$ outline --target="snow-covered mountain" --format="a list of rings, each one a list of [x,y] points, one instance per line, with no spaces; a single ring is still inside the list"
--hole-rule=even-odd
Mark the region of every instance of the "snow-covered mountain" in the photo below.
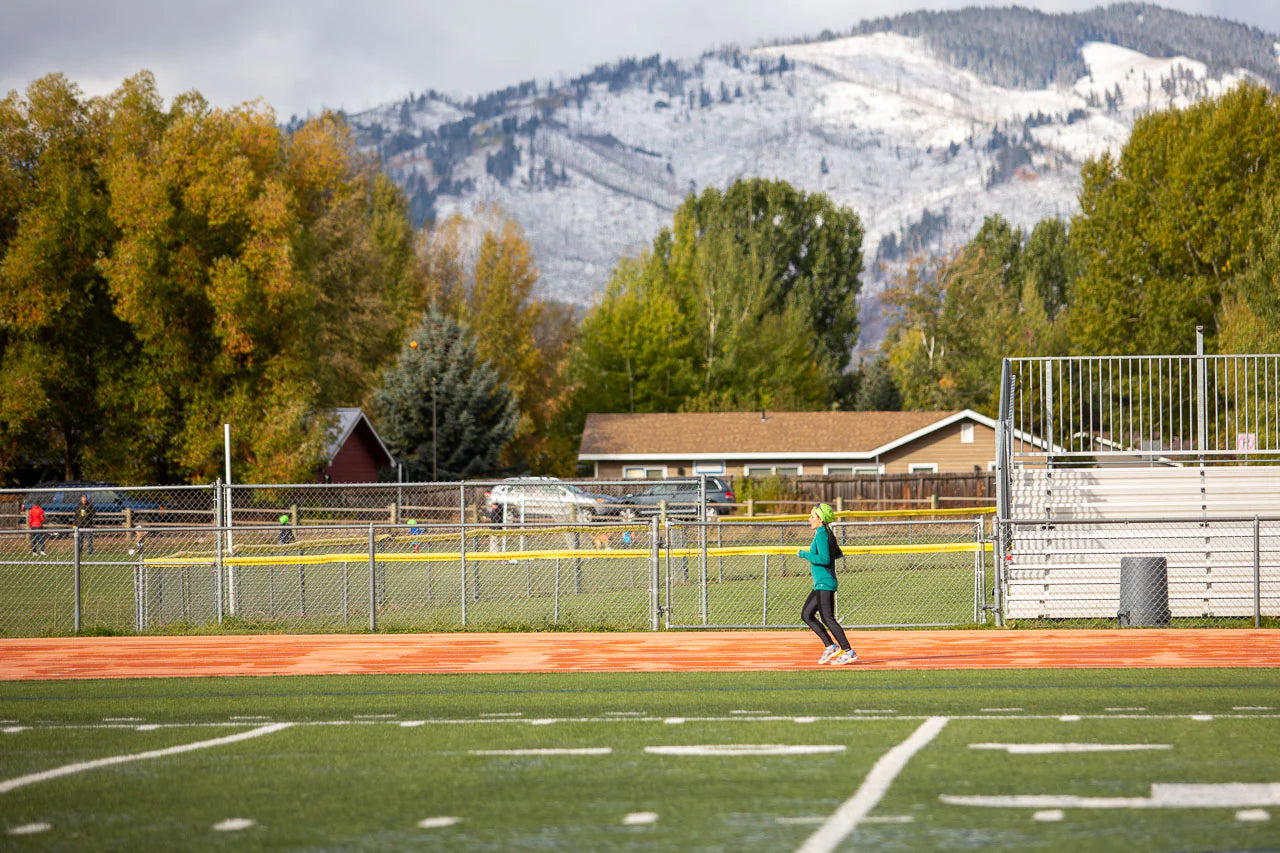
[[[1218,94],[1255,72],[1210,67],[1185,55],[1150,56],[1110,43],[1091,41],[1077,45],[1082,75],[1035,88],[1008,88],[943,60],[925,37],[878,31],[816,41],[717,51],[692,60],[627,60],[556,87],[526,83],[476,101],[455,104],[432,92],[349,117],[364,144],[380,153],[388,172],[406,188],[420,219],[472,212],[480,204],[497,204],[521,224],[534,246],[543,296],[584,304],[600,291],[618,258],[644,250],[688,193],[754,176],[784,179],[810,192],[821,192],[858,212],[866,228],[862,346],[873,344],[884,331],[873,306],[888,269],[911,253],[949,248],[967,241],[990,213],[1028,229],[1045,216],[1069,217],[1076,212],[1082,162],[1107,150],[1119,151],[1140,114]]]

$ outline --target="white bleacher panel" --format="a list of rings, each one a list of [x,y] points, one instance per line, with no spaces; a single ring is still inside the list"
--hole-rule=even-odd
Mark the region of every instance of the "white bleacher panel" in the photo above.
[[[1015,519],[1126,518],[1211,518],[1280,515],[1280,466],[1196,466],[1192,467],[1133,467],[1048,469],[1042,468],[1017,468],[1012,471],[1010,495],[1010,516]]]
[[[1006,616],[1013,619],[1058,618],[1116,619],[1119,604],[1121,560],[1126,557],[1160,556],[1166,558],[1170,610],[1173,617],[1246,617],[1254,615],[1254,556],[1253,523],[1249,520],[1191,520],[1135,521],[1123,523],[1024,523],[1011,525],[1006,566]],[[1280,532],[1274,523],[1263,529],[1259,542],[1262,613],[1280,614]]]

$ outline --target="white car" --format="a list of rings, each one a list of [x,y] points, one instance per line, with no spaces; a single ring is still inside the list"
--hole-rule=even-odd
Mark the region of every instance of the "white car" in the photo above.
[[[616,516],[618,511],[615,497],[587,492],[576,485],[549,477],[517,477],[505,480],[489,489],[485,495],[485,509],[490,521],[506,523],[537,522],[589,522],[604,516]]]

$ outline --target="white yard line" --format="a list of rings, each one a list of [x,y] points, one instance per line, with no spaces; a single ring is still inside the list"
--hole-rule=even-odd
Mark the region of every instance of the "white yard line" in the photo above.
[[[591,748],[537,748],[515,749],[495,749],[469,750],[469,754],[477,756],[563,756],[608,755],[612,753],[612,747],[593,747]]]
[[[277,732],[294,725],[290,723],[276,723],[232,735],[161,749],[138,753],[114,756],[95,760],[70,764],[48,770],[17,777],[0,782],[0,794],[31,784],[98,768],[141,760],[164,757],[238,742]]]
[[[1165,744],[1078,743],[971,743],[968,748],[980,750],[1002,750],[1012,754],[1040,755],[1045,754],[1114,752],[1127,751],[1163,750],[1172,749],[1171,745]]]
[[[799,849],[799,853],[825,853],[832,850],[855,829],[858,824],[875,806],[887,791],[892,782],[916,753],[934,739],[948,722],[948,717],[929,717],[906,740],[891,749],[878,760],[853,796],[842,804],[831,816]]]

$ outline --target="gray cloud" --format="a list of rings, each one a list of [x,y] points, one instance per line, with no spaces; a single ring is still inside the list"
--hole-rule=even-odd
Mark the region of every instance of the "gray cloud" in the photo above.
[[[527,79],[558,79],[625,56],[664,55],[684,58],[727,43],[743,44],[844,29],[865,18],[895,14],[906,8],[955,8],[979,4],[974,0],[937,0],[933,2],[805,0],[605,0],[542,0],[538,2],[479,0],[463,3],[374,1],[358,4],[336,0],[193,0],[176,3],[171,0],[6,0],[0,12],[0,91],[24,88],[32,79],[58,70],[91,94],[108,93],[126,77],[144,68],[153,71],[166,98],[193,88],[223,107],[261,97],[284,118],[328,106],[356,110],[431,88],[460,95],[477,94]],[[1163,5],[1192,13],[1218,15],[1280,33],[1280,3],[1269,0],[1171,0]],[[1021,0],[1046,12],[1094,8],[1100,0]]]

